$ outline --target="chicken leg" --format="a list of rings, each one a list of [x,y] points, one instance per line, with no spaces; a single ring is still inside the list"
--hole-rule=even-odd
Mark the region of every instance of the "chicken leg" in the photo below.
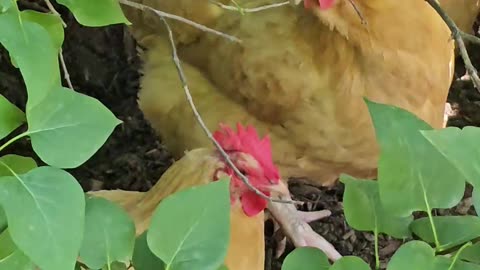
[[[297,210],[294,204],[281,203],[275,202],[269,202],[268,209],[276,223],[276,227],[280,226],[284,233],[293,243],[297,247],[314,247],[323,251],[331,261],[335,261],[341,258],[342,256],[334,247],[334,246],[313,230],[308,223],[317,220],[324,218],[330,215],[330,211],[327,210],[311,212],[304,212]],[[276,195],[278,199],[288,201],[292,200],[289,192],[280,192]],[[279,247],[282,253],[285,246],[284,244],[280,243]],[[281,183],[286,187],[286,184]]]

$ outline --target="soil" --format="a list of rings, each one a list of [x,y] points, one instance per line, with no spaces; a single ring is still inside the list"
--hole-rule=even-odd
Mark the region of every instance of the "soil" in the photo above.
[[[137,105],[136,96],[138,90],[141,64],[136,52],[135,42],[123,26],[118,25],[101,28],[88,28],[78,25],[66,9],[57,7],[68,25],[65,38],[64,53],[65,59],[75,90],[98,99],[112,111],[124,123],[116,129],[103,147],[87,162],[78,168],[70,171],[80,182],[85,191],[101,189],[118,189],[147,191],[172,163],[172,158],[143,117]],[[296,199],[308,201],[304,210],[315,210],[328,209],[332,211],[332,216],[311,224],[313,228],[327,238],[342,254],[359,256],[373,265],[374,261],[373,234],[353,231],[347,224],[343,215],[342,204],[343,187],[340,183],[330,189],[320,188],[297,181],[291,184],[290,188]],[[480,126],[480,95],[474,88],[470,81],[459,79],[466,73],[461,59],[457,60],[456,79],[451,88],[448,100],[451,104],[454,115],[449,118],[448,126],[463,127],[469,125]],[[18,71],[10,65],[8,54],[2,50],[0,56],[0,93],[23,109],[26,98],[24,85]],[[266,236],[267,261],[265,269],[278,270],[285,255],[278,259],[274,257],[276,243],[272,236],[272,225],[267,223]],[[382,266],[386,265],[387,260],[402,242],[382,236],[379,243]],[[23,140],[10,149],[10,151],[35,157],[28,141]],[[476,48],[470,48],[473,64],[480,68],[480,51]],[[447,212],[458,214],[466,214],[465,206],[461,205]],[[286,254],[293,248],[289,243]]]

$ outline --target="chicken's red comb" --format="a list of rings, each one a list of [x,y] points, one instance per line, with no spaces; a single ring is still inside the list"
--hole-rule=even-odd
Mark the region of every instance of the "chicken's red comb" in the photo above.
[[[215,139],[222,147],[226,151],[239,151],[250,154],[253,158],[254,157],[263,169],[266,177],[273,181],[278,181],[280,176],[277,167],[273,164],[270,139],[267,135],[262,139],[260,139],[256,130],[253,126],[246,126],[245,128],[239,123],[237,123],[237,132],[236,132],[228,126],[220,123],[220,129],[214,132],[213,136]]]
[[[322,10],[326,10],[332,7],[334,3],[337,0],[317,0],[318,2],[319,8]],[[307,9],[309,9],[313,7],[315,5],[313,4],[315,0],[304,0],[304,7]]]

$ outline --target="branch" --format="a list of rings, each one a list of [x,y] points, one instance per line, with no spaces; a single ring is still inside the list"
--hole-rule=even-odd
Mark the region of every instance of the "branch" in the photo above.
[[[244,8],[238,5],[234,6],[222,4],[222,3],[212,0],[209,1],[209,2],[222,8],[223,9],[234,11],[238,11],[241,13],[252,13],[262,11],[269,9],[275,8],[291,4],[291,2],[290,1],[286,1],[278,3],[271,4],[253,8]]]
[[[464,39],[469,41],[473,43],[480,44],[480,38],[466,33],[462,31],[458,28],[454,22],[446,13],[441,7],[436,0],[425,0],[441,17],[447,25],[452,33],[452,36],[457,44],[466,69],[476,89],[480,92],[480,78],[476,69],[473,65],[471,61],[464,42]]]
[[[64,28],[68,27],[67,26],[67,25],[63,20],[61,16],[49,0],[44,0],[44,1],[46,4],[49,10],[55,15],[59,17],[61,21]]]
[[[121,4],[144,11],[147,10],[154,12],[156,14],[163,20],[167,18],[185,23],[200,30],[214,34],[220,36],[229,40],[235,42],[241,43],[241,40],[235,37],[221,32],[208,27],[203,25],[179,16],[161,11],[145,5],[127,0],[118,0]]]
[[[67,68],[63,55],[63,51],[60,47],[59,57],[62,68],[63,69],[64,77],[70,89],[75,90],[71,81],[69,73],[67,69]]]
[[[265,199],[270,202],[287,203],[294,203],[294,201],[288,201],[273,199],[263,193],[255,187],[251,185],[247,177],[241,173],[235,165],[219,143],[215,139],[204,122],[197,109],[194,103],[187,83],[187,79],[183,69],[178,55],[173,36],[173,33],[167,21],[164,17],[160,15],[160,17],[164,24],[167,30],[170,43],[172,50],[172,54],[174,62],[186,96],[186,98],[196,118],[202,129],[210,140],[211,140],[226,162],[233,170],[237,176],[241,179],[244,184],[257,195]]]

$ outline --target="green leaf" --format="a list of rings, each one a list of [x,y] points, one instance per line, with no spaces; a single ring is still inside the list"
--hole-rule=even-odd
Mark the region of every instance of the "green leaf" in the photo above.
[[[15,3],[16,0],[0,0],[0,12],[2,12],[2,13],[6,11],[12,7],[12,6],[16,4]]]
[[[480,189],[480,166],[475,165],[480,163],[480,147],[471,147],[477,144],[478,138],[480,138],[480,128],[476,127],[465,127],[461,129],[454,127],[450,127],[445,129],[426,131],[422,131],[422,133],[434,146],[439,151],[457,168],[459,169],[468,182],[472,184],[474,188],[473,196],[475,208],[478,214],[480,211],[480,196],[477,195],[477,189]]]
[[[182,270],[198,269],[207,270],[216,270],[224,262],[229,242],[230,220],[230,203],[229,180],[220,180],[208,184],[195,187],[175,193],[163,200],[154,212],[147,236],[147,242],[152,252],[164,262],[167,269]]]
[[[436,149],[440,152],[453,164],[460,170],[464,176],[474,187],[479,186],[480,188],[480,166],[476,166],[473,164],[480,164],[480,147],[471,147],[476,145],[480,136],[480,128],[476,127],[466,127],[461,130],[455,127],[449,127],[447,128],[438,130],[422,131],[422,133],[426,139],[432,143]]]
[[[7,221],[5,213],[2,207],[0,207],[0,232],[3,232],[7,227]]]
[[[60,4],[64,5],[70,9],[79,23],[85,26],[96,27],[105,26],[113,24],[122,23],[131,24],[124,15],[122,10],[118,1],[106,0],[98,0],[94,1],[88,0],[55,0]]]
[[[33,270],[34,266],[28,257],[21,251],[17,247],[12,240],[8,231],[6,230],[0,234],[0,270],[13,270],[11,269],[20,270]]]
[[[64,39],[64,31],[61,19],[60,17],[56,15],[33,11],[34,10],[24,10],[21,14],[23,21],[28,21],[39,24],[47,30],[50,36],[56,49],[59,50],[62,46]]]
[[[226,265],[222,265],[216,270],[228,270],[227,266]]]
[[[4,96],[0,95],[0,138],[1,140],[25,122],[25,116],[23,112],[14,105],[7,100]]]
[[[28,172],[37,167],[36,161],[29,157],[25,157],[12,154],[11,154],[0,157],[0,162],[7,166],[0,166],[0,177],[5,176],[15,176],[15,174],[24,174]]]
[[[73,176],[61,169],[50,167],[38,167],[25,174],[0,177],[0,203],[6,214],[10,233],[16,245],[37,265],[42,269],[57,270],[73,269],[81,244],[83,234],[85,203],[83,190]],[[0,162],[0,166],[7,164]]]
[[[117,262],[112,262],[110,266],[103,266],[105,267],[101,269],[108,270],[127,270],[127,265],[125,263]],[[158,269],[153,269],[156,270]]]
[[[378,169],[378,173],[380,197],[385,209],[397,216],[408,216],[414,211],[429,211],[434,208],[449,208],[458,204],[464,195],[465,183],[464,179],[458,170],[426,140],[419,130],[432,130],[429,125],[411,113],[396,107],[366,101],[374,124],[377,139],[380,145],[380,155]]]
[[[117,125],[121,123],[103,104],[96,99],[73,91],[67,88],[59,88],[53,91],[36,107],[27,113],[27,119],[29,124],[29,128],[27,132],[31,138],[33,149],[46,164],[61,168],[74,168],[79,166],[89,159],[105,142]]]
[[[329,270],[371,270],[369,265],[364,261],[361,258],[353,256],[345,256],[340,259],[334,263],[332,267],[329,268]]]
[[[478,264],[480,264],[480,243],[476,243],[466,248],[460,253],[459,258],[464,260]]]
[[[98,269],[111,264],[116,261],[126,263],[130,261],[133,251],[135,239],[135,226],[132,220],[124,210],[114,203],[102,198],[96,197],[91,197],[86,200],[85,219],[85,234],[80,252],[80,256],[82,260],[89,268]]]
[[[378,181],[356,179],[347,175],[341,175],[340,179],[345,185],[345,190],[343,200],[344,210],[347,223],[356,230],[363,231],[376,231],[379,233],[385,233],[394,237],[401,238],[410,236],[409,226],[413,218],[412,216],[402,217],[398,217],[394,216],[383,207],[379,198],[378,185]]]
[[[434,251],[429,245],[424,242],[418,241],[411,241],[401,246],[395,253],[392,257],[387,267],[388,270],[434,270],[438,270],[434,266],[435,262]]]
[[[473,188],[472,195],[472,200],[474,207],[476,214],[477,212],[477,217],[480,213],[480,187],[478,188]]]
[[[323,252],[316,248],[308,247],[303,247],[301,248],[297,248],[289,254],[285,259],[282,265],[281,270],[327,270],[331,267],[327,257]]]
[[[435,257],[435,265],[433,269],[438,270],[480,270],[480,265],[464,262],[460,260],[455,261],[454,265],[453,263],[453,259],[440,256]]]
[[[5,47],[20,69],[25,82],[28,94],[27,112],[34,107],[56,86],[60,85],[60,74],[58,58],[58,52],[47,30],[38,24],[27,20],[23,21],[18,14],[18,10],[13,8],[6,12],[0,15],[0,28],[2,32],[0,36],[0,43]]]
[[[437,216],[433,218],[440,245],[439,249],[443,250],[463,244],[480,236],[480,218],[476,216]],[[423,240],[430,243],[434,243],[434,238],[429,218],[421,218],[412,222],[411,227],[412,232],[418,236]]]
[[[147,231],[145,231],[136,239],[134,251],[132,261],[133,267],[134,265],[135,270],[149,270],[153,269],[158,270],[165,270],[165,264],[157,257],[153,254],[148,246],[147,241]]]

